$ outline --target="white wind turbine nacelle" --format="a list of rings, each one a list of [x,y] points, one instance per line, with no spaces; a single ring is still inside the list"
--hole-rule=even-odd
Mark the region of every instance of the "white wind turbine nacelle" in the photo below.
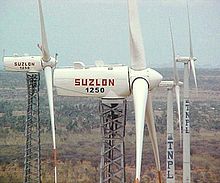
[[[186,63],[190,62],[191,58],[192,57],[181,56],[177,55],[175,58],[176,62],[179,62]],[[195,61],[198,59],[195,57],[193,57],[192,60]]]
[[[4,68],[6,71],[13,72],[39,72],[43,71],[46,66],[51,66],[53,69],[58,61],[53,57],[52,56],[49,62],[47,62],[43,61],[41,56],[4,56],[3,58],[3,62]]]
[[[88,67],[86,66],[82,67],[80,66],[76,67],[62,68],[56,68],[54,71],[54,85],[56,89],[58,95],[67,96],[76,96],[81,97],[79,96],[102,98],[125,98],[131,95],[133,81],[138,78],[142,78],[146,80],[149,86],[149,90],[151,90],[159,85],[160,81],[161,81],[162,77],[159,73],[154,70],[149,68],[139,71],[133,70],[127,66],[119,65],[106,65],[102,66],[92,66]]]
[[[17,56],[9,57],[11,56],[6,56],[2,58],[4,59],[3,60],[4,68],[6,71],[23,72],[39,72],[43,70],[41,61],[41,57],[39,56]]]
[[[79,67],[75,68],[71,67],[67,68],[58,68],[54,70],[54,83],[58,95],[67,96],[77,96],[81,97],[82,96],[100,98],[124,98],[130,95],[131,91],[130,90],[129,78],[128,76],[129,68],[126,66],[121,66],[107,65],[109,66],[98,67],[100,66],[86,67]]]
[[[176,85],[175,81],[170,81],[172,80],[167,81],[169,80],[165,81],[164,80],[160,82],[159,87],[168,88],[174,88]],[[183,86],[183,82],[179,81],[178,84],[179,86]]]

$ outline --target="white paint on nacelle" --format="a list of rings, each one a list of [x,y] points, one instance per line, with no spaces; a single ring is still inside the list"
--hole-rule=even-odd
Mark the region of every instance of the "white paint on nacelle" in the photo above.
[[[57,95],[70,96],[82,96],[102,98],[124,98],[128,97],[131,93],[132,88],[131,87],[133,81],[137,78],[142,78],[146,79],[149,85],[149,90],[151,90],[159,85],[162,79],[161,74],[156,71],[152,69],[148,68],[142,71],[136,71],[126,66],[120,65],[108,65],[110,66],[96,67],[86,67],[78,69],[72,68],[58,68],[54,70],[54,84],[57,90]]]
[[[11,57],[5,57],[3,58],[4,66],[6,71],[23,72],[41,72],[45,67],[49,66],[51,67],[55,67],[57,61],[56,61],[54,57],[50,57],[50,60],[47,62],[45,62],[43,61],[41,56],[15,56]]]
[[[56,87],[58,95],[69,96],[82,96],[102,98],[124,98],[130,95],[130,87],[128,73],[129,71],[127,66],[116,66],[112,66],[96,67],[86,67],[81,69],[69,68],[58,68],[54,70],[54,86]]]
[[[194,62],[195,61],[198,59],[195,57],[191,58],[191,57],[182,56],[178,56],[175,58],[177,63],[178,62],[186,63],[190,62],[190,61],[192,58]]]
[[[38,72],[42,71],[41,56],[15,56],[13,57],[5,57],[3,58],[4,66],[6,71],[23,72]]]
[[[176,81],[161,81],[161,84],[160,82],[159,87],[170,88],[172,88],[177,85],[175,82]],[[183,84],[183,82],[179,81],[178,84],[180,86],[184,85]]]

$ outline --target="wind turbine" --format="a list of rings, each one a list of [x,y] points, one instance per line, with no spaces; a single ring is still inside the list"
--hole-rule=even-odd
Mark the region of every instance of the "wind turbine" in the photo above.
[[[107,98],[111,99],[116,98],[126,98],[132,94],[133,96],[135,114],[136,132],[136,168],[135,183],[140,182],[141,172],[142,154],[143,144],[144,124],[145,118],[147,123],[149,132],[153,146],[154,154],[158,170],[160,175],[160,163],[155,126],[153,116],[151,93],[150,93],[154,88],[158,87],[162,79],[161,74],[154,70],[146,67],[146,63],[145,54],[140,25],[138,12],[137,1],[135,0],[128,0],[129,24],[130,41],[131,63],[131,67],[120,65],[107,65],[95,67],[86,67],[83,63],[79,62],[74,64],[74,67],[66,68],[57,68],[54,72],[54,84],[57,90],[58,95],[69,96],[78,96],[97,97],[103,99]]]
[[[187,5],[188,23],[189,33],[190,53],[190,57],[186,57],[178,56],[176,59],[177,62],[181,62],[184,63],[184,85],[183,114],[183,162],[183,183],[190,183],[191,179],[191,174],[190,155],[190,110],[189,87],[189,77],[190,73],[189,69],[192,70],[196,89],[197,92],[197,82],[194,63],[197,59],[193,56],[193,51],[192,44],[191,31],[190,20],[188,2]]]
[[[175,92],[176,96],[177,108],[178,114],[178,118],[177,120],[179,125],[180,131],[180,143],[181,141],[181,126],[180,107],[180,87],[183,83],[179,81],[179,78],[178,73],[176,68],[176,64],[175,53],[173,36],[172,31],[171,22],[169,18],[170,31],[172,44],[173,62],[173,66],[174,80],[172,81],[162,81],[160,84],[161,87],[165,87],[166,88],[168,92],[167,97],[167,142],[166,165],[166,182],[169,183],[175,183],[175,161],[174,157],[175,153],[174,148],[174,136],[173,117],[173,92]]]
[[[41,37],[42,45],[40,46],[39,47],[42,53],[42,56],[33,56],[11,57],[4,57],[4,60],[5,70],[10,71],[22,72],[33,73],[38,73],[42,71],[44,71],[46,82],[48,96],[51,125],[53,144],[54,167],[54,175],[55,183],[57,182],[56,158],[56,149],[55,134],[54,113],[53,95],[52,82],[52,69],[56,66],[57,60],[57,58],[51,57],[48,46],[46,33],[42,8],[41,0],[38,0],[39,12],[40,17]]]

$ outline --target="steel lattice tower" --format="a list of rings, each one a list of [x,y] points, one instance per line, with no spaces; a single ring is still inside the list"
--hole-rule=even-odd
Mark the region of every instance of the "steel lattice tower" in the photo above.
[[[102,143],[101,155],[100,176],[100,183],[125,183],[125,148],[124,139],[125,135],[126,115],[126,99],[119,99],[117,100],[104,100],[100,101],[100,117],[101,121]]]
[[[25,130],[26,144],[25,148],[24,173],[24,183],[41,183],[41,158],[40,137],[40,129],[39,108],[39,88],[40,74],[38,73],[27,73],[26,75],[27,83],[28,97],[27,116]]]

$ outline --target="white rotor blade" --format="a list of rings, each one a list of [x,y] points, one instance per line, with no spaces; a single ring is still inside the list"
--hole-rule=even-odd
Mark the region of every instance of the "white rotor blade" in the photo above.
[[[192,58],[190,61],[190,65],[192,70],[194,79],[196,89],[197,91],[198,85],[197,87],[197,82],[195,68],[194,61]]]
[[[180,136],[180,147],[181,145],[181,140],[182,142],[181,133],[181,122],[180,107],[180,91],[179,82],[179,78],[176,65],[175,53],[174,42],[172,30],[172,27],[170,19],[169,18],[170,28],[171,38],[172,44],[173,60],[173,71],[174,75],[175,87],[176,100],[177,104],[178,117],[178,121]]]
[[[52,69],[50,66],[46,66],[44,69],[46,82],[47,88],[48,97],[50,114],[51,122],[51,126],[53,143],[53,147],[54,165],[54,182],[57,183],[57,167],[56,169],[57,159],[56,147],[55,136],[55,131],[54,116],[54,112],[53,97],[52,78]],[[41,47],[42,55],[42,59],[44,62],[48,62],[50,59],[50,55],[47,40],[46,32],[44,23],[44,19],[43,14],[41,0],[38,0],[39,9],[40,19],[41,35],[42,43]]]
[[[161,183],[161,172],[160,161],[158,145],[157,138],[156,130],[155,125],[153,114],[152,101],[151,97],[151,93],[149,91],[148,97],[146,111],[146,120],[149,132],[149,134],[152,144],[155,160],[157,171],[158,171],[159,183]]]
[[[55,179],[55,183],[57,183],[57,173],[56,168],[57,160],[56,147],[55,134],[55,130],[54,115],[54,111],[53,96],[52,79],[52,68],[48,66],[44,68],[46,83],[48,96],[49,106],[51,122],[52,137],[53,143],[53,153],[54,159],[55,173],[54,171]]]
[[[41,49],[43,58],[42,57],[43,61],[45,61],[46,62],[50,60],[50,55],[48,47],[46,32],[44,22],[44,20],[41,1],[42,0],[38,0],[39,8],[40,17],[41,33],[42,45]]]
[[[176,85],[175,88],[176,100],[177,104],[178,118],[179,131],[180,137],[180,148],[182,145],[182,133],[181,126],[182,128],[181,122],[181,118],[180,103],[180,89],[179,85]]]
[[[196,77],[195,68],[193,54],[192,42],[191,29],[190,18],[189,14],[189,10],[188,1],[187,4],[187,8],[188,20],[189,34],[190,48],[190,68],[192,69],[195,85],[197,90],[197,81]]]
[[[133,93],[134,104],[135,114],[136,132],[136,175],[135,182],[140,182],[141,166],[142,158],[143,142],[144,128],[144,124],[146,105],[148,93],[148,84],[145,79],[139,78],[133,82],[133,89],[132,87]]]
[[[139,19],[138,11],[137,2],[136,0],[128,0],[129,21],[129,25],[130,41],[131,60],[131,68],[135,70],[142,70],[146,68],[145,52],[144,49],[143,41],[140,24]]]
[[[189,10],[188,1],[187,3],[187,7],[188,21],[189,34],[190,48],[190,56],[192,60],[193,58],[193,52],[192,45],[191,32],[191,28],[190,21]]]
[[[179,82],[179,78],[176,65],[175,52],[174,44],[174,40],[172,31],[172,27],[170,19],[169,20],[170,26],[170,30],[171,38],[172,46],[173,60],[173,66],[174,80],[177,85]]]

